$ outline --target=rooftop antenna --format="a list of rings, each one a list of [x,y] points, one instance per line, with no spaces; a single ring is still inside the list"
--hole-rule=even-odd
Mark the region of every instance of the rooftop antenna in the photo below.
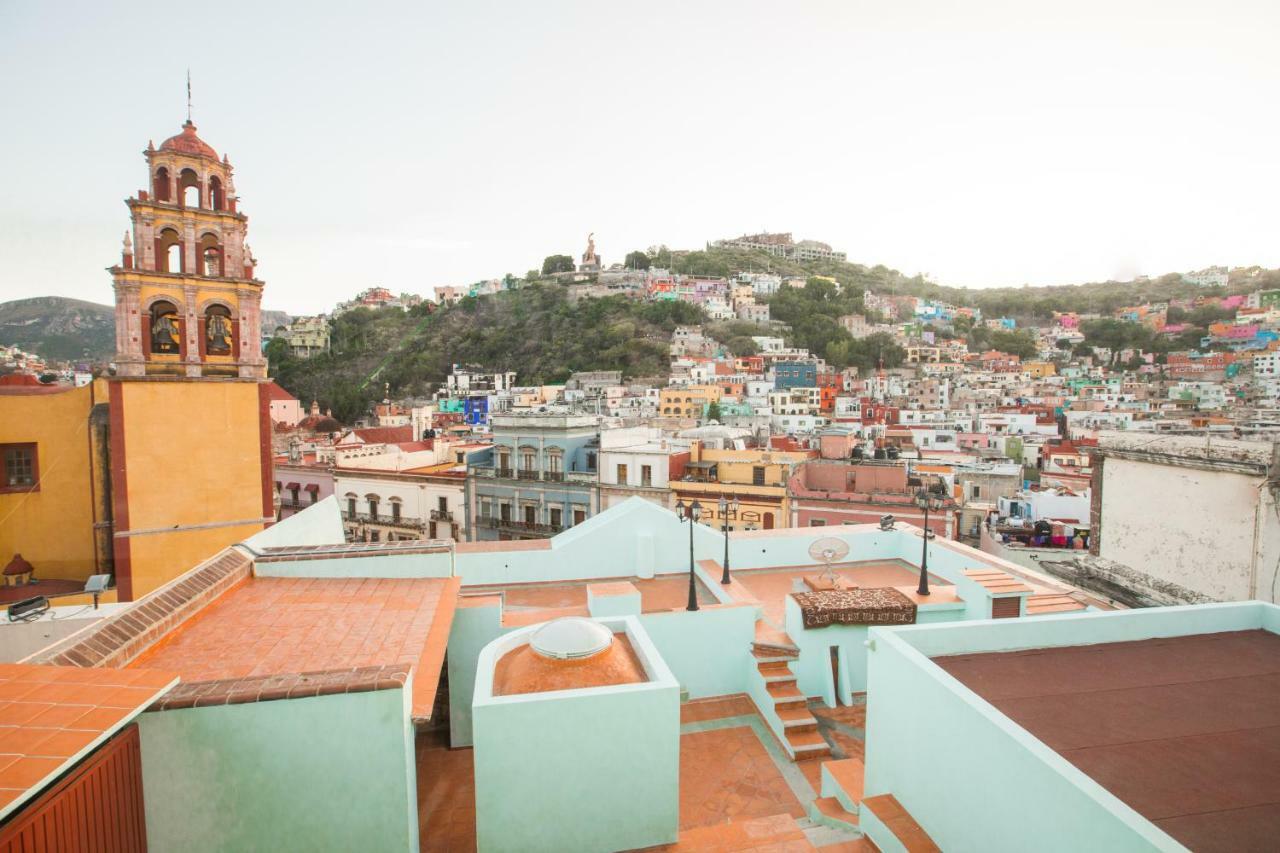
[[[187,122],[189,125],[192,121],[192,100],[191,79],[190,70],[188,67],[187,72]]]

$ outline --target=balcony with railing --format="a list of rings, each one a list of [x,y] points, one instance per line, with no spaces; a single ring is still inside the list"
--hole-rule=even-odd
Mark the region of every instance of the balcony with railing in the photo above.
[[[478,518],[479,527],[526,535],[550,536],[560,533],[564,528],[550,524],[512,519],[505,519],[490,516]]]
[[[405,529],[421,530],[425,528],[425,523],[420,519],[395,514],[362,512],[352,513],[345,511],[341,514],[345,522],[354,523],[374,524]]]
[[[447,522],[452,523],[454,519],[453,511],[434,509],[430,511],[430,521]]]

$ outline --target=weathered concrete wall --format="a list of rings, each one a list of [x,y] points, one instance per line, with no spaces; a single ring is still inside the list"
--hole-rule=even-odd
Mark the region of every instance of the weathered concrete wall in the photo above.
[[[1100,557],[1126,565],[1158,581],[1168,581],[1215,600],[1227,601],[1257,598],[1275,602],[1277,561],[1280,557],[1280,510],[1262,475],[1236,470],[1215,470],[1207,465],[1158,463],[1108,456],[1102,478]]]

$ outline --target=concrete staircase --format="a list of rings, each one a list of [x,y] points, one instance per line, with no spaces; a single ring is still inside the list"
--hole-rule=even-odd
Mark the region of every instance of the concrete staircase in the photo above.
[[[795,676],[789,664],[798,657],[798,649],[785,645],[781,639],[766,643],[753,643],[752,654],[758,680],[751,694],[764,718],[768,723],[793,761],[825,758],[830,756],[830,746],[819,732],[817,721],[807,707],[806,697],[797,689]]]

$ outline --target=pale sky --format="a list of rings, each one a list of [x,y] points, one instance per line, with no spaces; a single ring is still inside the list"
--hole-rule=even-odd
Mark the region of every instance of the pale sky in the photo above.
[[[769,228],[831,243],[858,263],[887,265],[947,284],[975,286],[1065,283],[1194,269],[1213,264],[1280,266],[1280,58],[1280,2],[1087,0],[771,2],[692,0],[678,2],[234,3],[0,2],[0,300],[49,293],[111,303],[109,275],[129,220],[122,200],[148,184],[141,149],[178,132],[185,115],[185,73],[192,68],[195,122],[204,141],[230,156],[269,308],[315,313],[373,284],[411,293],[529,270],[551,252],[579,255],[591,230],[606,264],[654,243],[694,249],[711,239]]]

